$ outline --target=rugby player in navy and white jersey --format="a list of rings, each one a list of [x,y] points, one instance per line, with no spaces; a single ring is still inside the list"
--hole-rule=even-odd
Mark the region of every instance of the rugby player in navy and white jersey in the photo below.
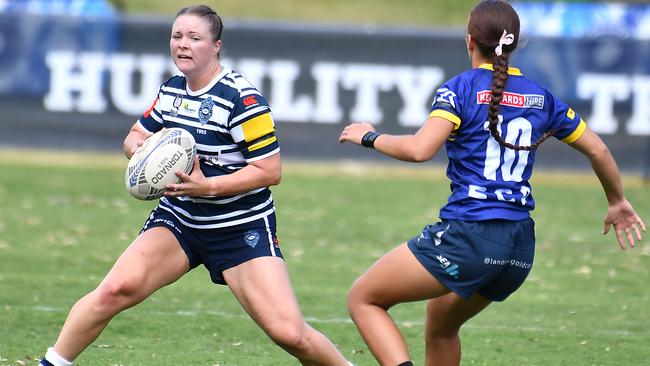
[[[344,366],[349,364],[328,338],[305,323],[292,288],[276,236],[275,208],[269,186],[279,184],[281,176],[281,163],[274,123],[268,103],[258,90],[236,72],[219,64],[222,26],[220,17],[208,6],[192,6],[179,11],[172,27],[170,46],[173,61],[184,76],[174,76],[162,85],[152,106],[133,126],[124,141],[124,152],[129,158],[148,136],[162,128],[179,127],[191,132],[197,143],[198,155],[190,175],[178,172],[181,183],[168,185],[166,193],[147,220],[140,234],[125,251],[99,286],[74,305],[54,346],[49,348],[40,365],[69,366],[75,358],[94,341],[112,318],[120,312],[142,301],[160,288],[174,282],[190,270],[202,264],[207,268],[214,283],[227,285],[249,315],[268,335],[273,341],[294,356],[304,365],[321,365]]]
[[[378,133],[370,123],[353,123],[343,130],[339,141],[359,144],[400,160],[418,162],[431,159],[444,143],[448,157],[447,177],[451,180],[451,194],[446,205],[440,211],[440,222],[426,226],[421,233],[382,257],[355,282],[350,291],[348,301],[351,316],[362,336],[381,365],[412,365],[407,346],[396,325],[387,312],[390,307],[401,302],[428,299],[426,326],[426,365],[458,365],[460,361],[460,327],[492,302],[504,300],[522,284],[532,268],[535,242],[534,225],[529,213],[535,207],[530,184],[536,149],[545,139],[554,136],[587,156],[606,193],[608,208],[604,222],[604,234],[613,225],[621,248],[634,245],[646,227],[624,196],[620,177],[614,160],[602,140],[588,128],[579,115],[550,92],[508,65],[509,55],[515,50],[519,37],[519,19],[512,7],[505,1],[487,0],[476,5],[470,14],[466,42],[473,69],[453,78],[438,89],[429,117],[419,131],[412,135],[398,136]]]

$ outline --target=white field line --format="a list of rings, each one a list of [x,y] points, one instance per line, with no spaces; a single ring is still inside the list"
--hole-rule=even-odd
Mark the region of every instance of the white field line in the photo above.
[[[350,176],[362,178],[383,177],[387,175],[397,179],[421,179],[446,182],[444,165],[420,164],[407,164],[399,162],[384,162],[353,160],[333,160],[305,161],[298,159],[283,159],[283,168],[289,175],[324,176]],[[7,165],[60,166],[77,168],[98,167],[125,169],[128,162],[121,153],[108,153],[104,152],[21,149],[13,149],[0,146],[0,163]],[[539,168],[532,179],[533,183],[545,184],[561,186],[598,186],[598,182],[595,176],[589,171],[572,172],[568,171],[545,169]],[[623,179],[626,187],[633,188],[644,187],[644,182],[640,175],[624,175]]]
[[[549,328],[530,326],[513,326],[489,324],[485,325],[470,324],[463,325],[463,329],[479,329],[492,330],[519,331],[531,333],[570,333],[575,334],[577,330],[568,328]],[[247,315],[232,313],[222,311],[204,310],[192,310],[182,311],[171,312],[153,312],[149,311],[146,313],[161,316],[196,317],[205,315],[231,319],[251,320]],[[623,330],[591,330],[589,333],[593,335],[604,336],[637,337],[642,336],[650,336],[650,332],[634,332]],[[304,317],[308,323],[325,324],[340,324],[351,325],[352,321],[348,318],[330,318]],[[66,313],[68,309],[57,308],[42,306],[36,306],[31,308],[37,312],[47,312]],[[399,326],[411,327],[415,326],[424,327],[424,320],[403,320],[398,322]]]

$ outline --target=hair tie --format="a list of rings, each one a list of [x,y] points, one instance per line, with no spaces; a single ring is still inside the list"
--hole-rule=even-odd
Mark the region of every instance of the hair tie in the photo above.
[[[495,53],[497,56],[501,56],[503,52],[502,50],[502,46],[505,45],[510,45],[514,43],[514,36],[513,34],[509,34],[506,30],[504,30],[502,35],[496,48],[495,49]]]

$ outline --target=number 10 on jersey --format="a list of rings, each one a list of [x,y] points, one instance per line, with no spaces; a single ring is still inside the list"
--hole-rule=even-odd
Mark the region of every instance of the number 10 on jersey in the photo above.
[[[493,181],[497,181],[497,171],[500,171],[501,181],[508,182],[523,182],[523,174],[528,163],[529,151],[523,150],[515,150],[507,148],[503,149],[503,160],[501,155],[502,147],[491,135],[486,145],[484,169],[483,174],[486,180]],[[508,122],[505,136],[503,135],[502,128],[503,117],[500,114],[497,129],[504,138],[505,141],[511,144],[526,146],[532,144],[532,124],[527,119],[520,117],[514,119]],[[516,202],[512,189],[506,188],[493,190],[499,201]],[[487,188],[476,185],[469,185],[468,196],[479,199],[487,199]],[[519,190],[521,194],[519,200],[522,206],[526,204],[526,199],[529,195],[531,191],[529,187],[525,185],[520,185]],[[489,132],[489,121],[484,122],[484,129]]]

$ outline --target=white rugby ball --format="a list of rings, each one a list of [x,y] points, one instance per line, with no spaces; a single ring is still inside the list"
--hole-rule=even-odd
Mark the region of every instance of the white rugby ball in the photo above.
[[[181,182],[175,173],[180,170],[190,175],[196,154],[196,146],[194,138],[191,133],[181,128],[166,128],[150,136],[135,152],[129,161],[125,175],[126,190],[134,197],[141,200],[150,200],[159,198],[163,196],[167,184]]]

